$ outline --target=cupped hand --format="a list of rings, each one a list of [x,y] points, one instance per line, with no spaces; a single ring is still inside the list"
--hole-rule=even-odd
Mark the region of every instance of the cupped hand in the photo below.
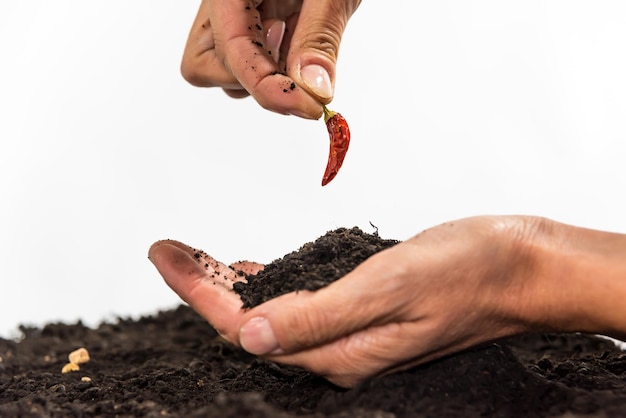
[[[262,265],[245,263],[230,267],[218,262],[206,254],[175,241],[159,241],[151,247],[149,256],[169,286],[185,301],[212,324],[224,338],[250,352],[282,363],[300,366],[320,375],[340,386],[349,387],[366,378],[423,363],[480,343],[542,327],[534,318],[537,285],[533,281],[532,246],[528,245],[542,220],[520,217],[476,217],[440,225],[371,257],[343,278],[316,292],[302,291],[281,296],[247,311],[241,309],[242,302],[232,289],[232,283],[245,279],[236,270],[254,274]]]
[[[191,29],[183,57],[181,69],[184,78],[193,85],[203,87],[221,87],[231,97],[239,98],[251,95],[263,108],[283,114],[291,114],[310,119],[320,119],[322,112],[322,105],[330,102],[333,96],[336,64],[341,39],[348,21],[360,4],[360,0],[242,0],[225,1],[203,0]]]

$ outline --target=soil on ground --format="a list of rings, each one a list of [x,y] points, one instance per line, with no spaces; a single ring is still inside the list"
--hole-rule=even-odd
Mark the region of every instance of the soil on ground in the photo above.
[[[252,417],[365,418],[414,417],[626,417],[626,354],[611,341],[590,335],[570,334],[549,334],[520,336],[491,343],[398,373],[372,379],[350,389],[341,389],[302,369],[276,364],[251,355],[226,343],[207,322],[185,305],[136,320],[122,318],[90,329],[82,324],[51,323],[41,328],[21,327],[23,337],[18,340],[0,339],[0,417]],[[356,229],[340,228],[269,264],[263,272],[236,289],[246,306],[253,306],[280,294],[301,289],[317,289],[340,277],[371,255],[396,243]],[[91,360],[81,365],[79,371],[61,373],[70,352],[82,346],[89,351]]]

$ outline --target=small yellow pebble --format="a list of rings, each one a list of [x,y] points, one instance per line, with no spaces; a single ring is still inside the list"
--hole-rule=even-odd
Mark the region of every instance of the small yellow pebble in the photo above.
[[[76,350],[69,354],[68,359],[69,357],[69,362],[75,364],[80,364],[88,362],[90,358],[88,351],[84,348],[80,348]]]
[[[91,378],[87,376],[83,376],[81,379],[82,382],[91,382],[92,379]]]
[[[62,373],[66,373],[80,370],[80,366],[77,364],[73,363],[69,363],[62,367]]]

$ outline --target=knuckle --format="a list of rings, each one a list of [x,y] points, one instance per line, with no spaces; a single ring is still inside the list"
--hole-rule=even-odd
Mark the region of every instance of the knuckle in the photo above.
[[[300,49],[312,49],[322,53],[333,62],[336,62],[341,39],[339,34],[338,29],[328,28],[324,28],[324,29],[316,33],[314,37],[306,37],[300,45]]]
[[[183,60],[181,64],[180,71],[183,78],[185,80],[190,84],[197,87],[212,87],[214,86],[202,71],[200,71],[198,67],[191,62],[187,60]]]
[[[324,337],[321,324],[326,323],[324,314],[318,310],[314,310],[300,309],[296,308],[287,315],[285,326],[286,339],[284,349],[290,350],[294,350],[317,345],[322,341]]]

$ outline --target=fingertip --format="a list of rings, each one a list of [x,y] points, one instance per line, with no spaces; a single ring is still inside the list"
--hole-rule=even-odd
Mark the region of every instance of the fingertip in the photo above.
[[[150,248],[149,257],[154,264],[166,283],[181,299],[187,303],[199,314],[210,322],[220,335],[237,345],[238,324],[243,314],[241,299],[231,290],[233,281],[228,276],[233,272],[201,251],[172,240],[162,240],[154,243]]]
[[[320,106],[313,106],[309,107],[309,106],[301,108],[294,108],[289,110],[289,114],[295,116],[311,120],[318,120],[322,117],[323,113],[323,108],[321,103],[315,103]]]
[[[248,275],[255,275],[260,271],[264,269],[264,264],[254,262],[250,261],[242,260],[230,264],[230,268],[237,271],[240,271]]]
[[[320,118],[323,112],[322,104],[291,78],[283,73],[274,71],[265,75],[252,92],[253,96],[262,107],[266,109],[280,114],[297,116],[307,119],[316,120]]]
[[[163,255],[164,251],[168,250],[167,246],[172,246],[173,241],[169,239],[162,239],[164,240],[159,240],[153,243],[150,247],[148,251],[148,258],[155,266],[159,262]]]
[[[193,261],[194,265],[197,264],[197,259],[192,258],[192,254],[197,253],[201,253],[201,251],[193,249],[193,248],[179,241],[171,239],[163,239],[155,242],[149,247],[148,256],[149,260],[158,266],[168,262],[178,263],[182,259]]]
[[[154,263],[153,259],[156,255],[158,247],[162,245],[163,244],[165,240],[158,240],[151,244],[151,245],[148,250],[148,259]]]
[[[182,278],[194,274],[200,274],[204,272],[190,253],[191,249],[187,246],[179,242],[171,240],[163,240],[155,242],[150,248],[148,259],[153,263],[168,285],[174,289],[178,294],[181,290],[183,281]]]
[[[284,36],[286,27],[286,23],[281,20],[277,20],[269,25],[266,35],[266,45],[268,53],[277,64],[280,59],[280,51],[281,45],[283,41]]]

